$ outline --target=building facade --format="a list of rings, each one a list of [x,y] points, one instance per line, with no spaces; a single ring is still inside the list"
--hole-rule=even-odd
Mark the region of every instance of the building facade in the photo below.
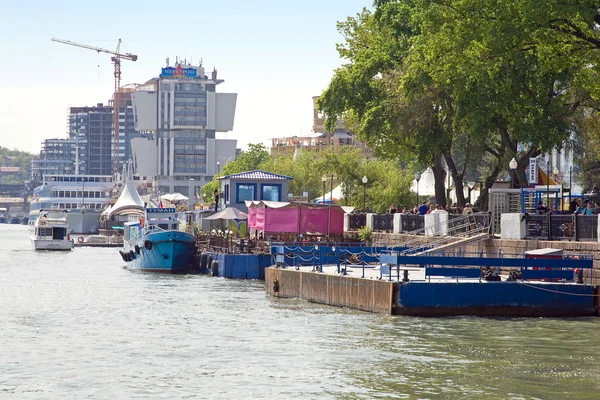
[[[77,143],[79,147],[78,156],[78,172],[82,174],[101,175],[113,175],[113,107],[99,103],[95,106],[75,107],[71,107],[69,111],[69,139]]]
[[[132,144],[135,169],[139,176],[156,176],[156,190],[161,193],[178,192],[192,197],[207,182],[211,181],[219,168],[236,157],[236,140],[216,139],[216,133],[233,130],[237,93],[217,93],[216,88],[223,80],[217,78],[217,71],[214,70],[208,78],[202,65],[196,66],[189,65],[184,62],[162,68],[160,76],[138,86],[132,97],[135,129],[139,132],[152,132],[153,136],[133,139]]]
[[[44,175],[54,175],[75,174],[76,149],[77,143],[75,140],[65,139],[46,139],[42,144],[42,148],[40,152],[39,158],[32,160],[31,175],[32,182],[38,183],[42,182]]]
[[[313,105],[313,121],[312,132],[297,136],[273,138],[271,148],[271,154],[286,154],[294,152],[298,153],[304,150],[315,151],[322,151],[341,146],[352,146],[360,149],[366,158],[372,158],[372,150],[364,143],[357,140],[354,133],[346,125],[343,119],[339,118],[336,122],[335,127],[333,132],[328,132],[325,128],[326,115],[322,113],[318,110],[317,103],[319,96],[312,97]]]

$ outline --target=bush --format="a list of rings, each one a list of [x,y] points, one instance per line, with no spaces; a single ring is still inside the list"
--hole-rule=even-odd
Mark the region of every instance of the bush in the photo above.
[[[371,240],[372,236],[372,231],[370,227],[366,226],[359,228],[358,233],[358,238],[363,242],[367,242]]]

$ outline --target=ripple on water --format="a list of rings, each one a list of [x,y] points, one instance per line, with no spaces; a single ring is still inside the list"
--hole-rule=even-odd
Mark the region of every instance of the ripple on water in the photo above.
[[[30,399],[49,398],[123,398],[140,399],[169,398],[330,398],[363,399],[380,398],[433,399],[532,398],[595,399],[600,388],[600,358],[595,349],[600,337],[598,319],[510,319],[450,318],[436,319],[380,316],[308,303],[300,300],[284,300],[265,296],[263,282],[226,280],[203,276],[151,274],[124,269],[116,249],[77,248],[71,253],[37,253],[30,250],[26,226],[0,225],[0,332],[0,398]]]

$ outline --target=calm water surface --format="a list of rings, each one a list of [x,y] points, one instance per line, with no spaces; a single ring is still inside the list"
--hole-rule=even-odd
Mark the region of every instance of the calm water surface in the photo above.
[[[265,296],[262,282],[228,280],[201,276],[169,276],[135,272],[125,269],[116,249],[79,248],[69,253],[33,252],[25,226],[0,225],[0,399],[161,399],[332,398],[355,399],[388,398],[429,399],[600,399],[600,319],[504,319],[458,318],[431,319],[379,316],[311,304],[298,300],[280,300]]]

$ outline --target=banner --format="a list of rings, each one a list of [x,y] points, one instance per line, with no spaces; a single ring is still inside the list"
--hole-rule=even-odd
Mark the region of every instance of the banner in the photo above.
[[[533,185],[537,184],[538,183],[537,164],[537,159],[535,158],[530,158],[529,169],[529,183]]]

